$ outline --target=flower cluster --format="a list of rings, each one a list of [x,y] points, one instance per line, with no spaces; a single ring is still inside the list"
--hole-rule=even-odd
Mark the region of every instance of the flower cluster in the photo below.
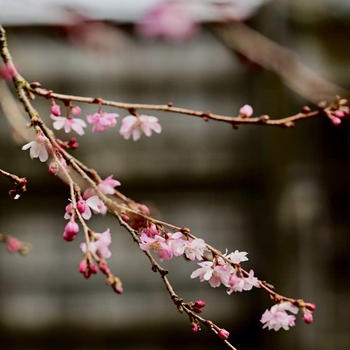
[[[260,322],[263,323],[263,328],[268,328],[269,330],[273,330],[277,331],[280,329],[289,330],[289,328],[294,326],[296,317],[294,315],[298,314],[299,308],[288,301],[287,301],[276,304],[269,309],[265,311],[261,318]],[[305,323],[311,323],[313,320],[312,310],[313,312],[316,308],[314,304],[308,303],[303,308],[303,319]]]
[[[120,134],[124,139],[129,139],[132,134],[132,136],[134,141],[138,141],[143,133],[150,138],[152,131],[159,134],[162,130],[161,126],[159,123],[158,118],[142,114],[143,115],[129,115],[123,118],[121,123]],[[57,130],[63,129],[66,133],[74,131],[81,136],[85,133],[84,129],[87,125],[85,121],[79,118],[75,118],[82,113],[81,107],[69,105],[66,117],[62,116],[60,106],[53,101],[51,105],[51,114],[50,116],[53,121],[53,127]],[[103,112],[101,107],[98,112],[86,116],[87,122],[92,125],[92,133],[98,132],[97,133],[103,132],[117,125],[117,118],[119,118],[119,114],[115,113],[109,113]]]

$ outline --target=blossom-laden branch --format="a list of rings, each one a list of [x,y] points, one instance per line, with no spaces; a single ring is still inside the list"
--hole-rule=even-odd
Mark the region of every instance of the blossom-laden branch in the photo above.
[[[51,99],[51,116],[55,130],[64,129],[66,133],[74,131],[80,135],[84,134],[85,121],[75,117],[81,114],[81,108],[72,102],[83,102],[97,104],[99,108],[96,113],[87,117],[87,122],[93,125],[93,131],[100,132],[116,125],[117,113],[103,113],[101,106],[105,105],[126,109],[132,114],[123,120],[120,132],[125,138],[133,137],[136,141],[143,133],[148,137],[153,132],[161,132],[157,118],[138,114],[139,109],[161,110],[228,122],[234,125],[241,123],[262,123],[261,118],[251,118],[253,111],[249,105],[242,106],[239,117],[222,116],[209,113],[203,117],[202,112],[183,109],[167,105],[163,106],[130,104],[108,101],[98,98],[89,98],[57,94],[42,88],[36,83],[29,84],[17,71],[8,51],[4,28],[0,27],[0,52],[6,67],[10,69],[10,78],[14,83],[18,97],[26,110],[36,134],[36,139],[23,146],[24,150],[29,149],[31,158],[38,158],[43,162],[49,161],[49,172],[54,175],[60,174],[69,187],[70,198],[65,210],[65,219],[68,220],[63,233],[63,238],[67,241],[74,241],[80,229],[77,220],[83,230],[85,242],[81,243],[80,247],[83,253],[83,259],[79,265],[79,271],[87,278],[99,271],[106,275],[106,281],[118,294],[123,292],[121,280],[108,269],[107,259],[112,255],[109,247],[111,240],[110,230],[106,229],[103,233],[96,233],[87,222],[95,214],[105,215],[107,211],[116,217],[120,225],[126,229],[150,261],[153,271],[158,272],[172,300],[180,312],[184,312],[188,316],[193,332],[198,332],[201,325],[207,326],[224,341],[231,349],[235,348],[228,342],[229,332],[199,315],[206,303],[201,300],[186,302],[176,294],[167,276],[167,272],[151,254],[155,253],[160,261],[169,260],[180,255],[190,261],[197,261],[199,267],[191,274],[191,278],[199,278],[201,282],[207,282],[213,287],[224,286],[228,294],[260,288],[266,292],[275,304],[261,316],[261,321],[266,328],[276,330],[283,329],[287,330],[295,324],[295,315],[300,309],[304,322],[312,323],[312,312],[315,308],[315,304],[284,296],[276,292],[274,286],[256,277],[253,270],[245,270],[240,264],[248,260],[246,252],[235,251],[229,254],[223,253],[191,233],[190,229],[177,226],[152,218],[148,207],[129,198],[115,188],[122,184],[111,176],[104,179],[93,169],[89,168],[67,151],[77,148],[78,144],[75,138],[65,141],[58,139],[33,107],[30,100],[37,94]],[[349,113],[346,99],[339,99],[328,105],[321,104],[315,112],[306,109],[298,115],[278,120],[263,119],[265,124],[290,126],[291,122],[324,114],[335,124],[339,124],[342,118]],[[55,101],[64,101],[67,112],[63,117],[60,108]],[[82,181],[78,183],[75,179],[78,175]]]
[[[6,171],[0,168],[0,175],[2,175],[8,178],[12,184],[13,188],[9,190],[9,196],[14,199],[18,199],[27,189],[26,187],[27,185],[27,179],[24,177],[20,177],[16,175]]]
[[[31,244],[26,242],[23,242],[19,240],[15,237],[10,235],[0,233],[0,242],[3,242],[6,246],[7,250],[11,253],[15,253],[17,252],[21,254],[22,255],[26,255],[29,251],[31,248]]]

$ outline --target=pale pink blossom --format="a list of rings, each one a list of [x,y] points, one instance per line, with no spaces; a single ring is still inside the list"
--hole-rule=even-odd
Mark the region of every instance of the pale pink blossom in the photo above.
[[[147,137],[150,137],[153,131],[159,134],[162,130],[162,128],[158,121],[158,117],[150,116],[145,115],[135,116],[130,115],[125,117],[122,121],[120,130],[120,134],[126,139],[128,139],[132,136],[134,141],[139,140],[143,132]]]
[[[254,276],[254,272],[251,268],[247,277],[241,277],[237,276],[237,272],[235,271],[232,273],[229,279],[228,284],[227,294],[229,294],[229,295],[233,292],[237,292],[248,291],[255,287],[259,288],[260,286],[258,282],[258,279]]]
[[[196,31],[197,25],[187,9],[173,1],[163,1],[157,4],[141,19],[136,28],[139,33],[146,37],[160,37],[172,40],[185,40],[192,36]]]
[[[113,178],[113,175],[110,175],[99,184],[98,185],[99,190],[103,193],[106,194],[114,194],[115,190],[114,188],[121,185],[121,183]]]
[[[30,149],[30,157],[33,159],[38,157],[41,162],[45,162],[47,161],[49,156],[48,153],[46,146],[46,141],[47,141],[46,137],[40,134],[37,134],[35,141],[32,141],[24,145],[23,144],[22,150],[25,150]]]
[[[253,109],[250,105],[246,104],[240,108],[239,112],[242,117],[249,117],[253,115]]]
[[[171,247],[172,246],[169,246],[164,238],[158,235],[156,235],[152,237],[147,236],[145,233],[142,233],[140,237],[141,243],[139,244],[141,249],[147,251],[151,249],[155,250],[160,260],[168,260],[172,259],[173,255],[173,251]]]
[[[248,261],[248,258],[246,257],[248,253],[244,251],[242,252],[235,250],[235,251],[227,255],[226,257],[232,261],[233,263],[238,264],[245,261]]]
[[[204,261],[197,264],[201,267],[196,270],[192,272],[191,277],[192,279],[198,277],[201,282],[206,281],[213,287],[219,287],[222,283],[227,287],[228,283],[232,269],[230,265],[215,265],[213,261]]]
[[[77,118],[68,117],[56,116],[52,114],[50,116],[54,121],[53,125],[54,129],[58,130],[63,129],[67,133],[72,131],[72,130],[76,132],[76,133],[81,136],[85,133],[84,130],[85,126],[86,128],[86,124],[84,120]]]
[[[94,236],[97,239],[94,241],[90,241],[89,246],[90,246],[90,250],[91,252],[96,254],[102,259],[107,259],[111,256],[111,252],[109,248],[109,246],[111,243],[111,238],[110,229],[108,229],[102,233],[95,233]],[[87,254],[87,247],[86,243],[82,243],[81,242],[80,247],[83,253]]]
[[[115,126],[117,122],[116,120],[119,116],[119,114],[115,113],[105,113],[101,111],[93,114],[92,115],[88,115],[86,116],[88,123],[93,124],[92,131],[93,132],[103,132]]]
[[[200,261],[203,260],[203,254],[206,249],[206,244],[204,240],[196,238],[192,240],[188,241],[184,248],[184,253],[186,257],[192,261],[196,259]]]
[[[295,316],[291,314],[297,314],[299,309],[295,306],[288,302],[283,302],[272,306],[270,310],[266,310],[262,316],[260,322],[264,324],[262,328],[268,328],[269,330],[273,329],[273,330],[277,331],[282,328],[285,330],[289,330],[289,328],[295,325]]]

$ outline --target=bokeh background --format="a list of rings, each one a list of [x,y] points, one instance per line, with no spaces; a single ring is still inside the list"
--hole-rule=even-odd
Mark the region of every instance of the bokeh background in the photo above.
[[[240,349],[343,349],[349,346],[349,125],[346,120],[337,128],[324,118],[305,121],[290,129],[249,126],[234,130],[227,125],[163,113],[153,113],[161,119],[163,134],[135,142],[122,139],[115,128],[101,135],[91,133],[79,139],[81,146],[74,154],[105,176],[113,173],[122,183],[122,189],[128,196],[152,206],[159,217],[180,226],[186,226],[219,249],[237,249],[249,252],[250,260],[244,266],[252,267],[260,277],[274,283],[282,294],[304,298],[317,304],[314,323],[306,326],[299,317],[296,327],[287,332],[262,330],[259,320],[263,311],[271,305],[267,295],[259,290],[227,296],[223,288],[214,289],[188,277],[196,266],[178,258],[166,264],[177,292],[189,301],[200,297],[208,302],[204,315],[230,330],[232,343]],[[113,234],[111,268],[124,282],[124,295],[115,295],[99,275],[87,281],[78,273],[77,265],[81,258],[79,239],[69,244],[62,239],[64,208],[68,198],[68,189],[37,160],[32,161],[15,141],[4,114],[0,110],[0,167],[29,178],[28,192],[17,201],[12,201],[6,194],[8,187],[7,179],[0,179],[0,232],[12,234],[33,244],[32,252],[26,257],[8,254],[1,246],[0,259],[0,345],[12,349],[24,347],[106,348],[206,349],[223,348],[222,343],[206,330],[195,336],[191,334],[188,321],[174,309],[158,276],[150,271],[149,263],[124,231],[109,216],[93,218],[93,226],[98,231],[110,227]],[[243,103],[252,103],[257,115],[265,113],[278,117],[298,112],[307,101],[284,85],[279,76],[243,60],[226,47],[209,31],[204,28],[188,41],[147,40],[135,34],[134,23],[154,1],[73,1],[61,12],[64,1],[1,1],[0,20],[7,27],[10,49],[21,72],[30,81],[39,81],[45,86],[59,92],[102,97],[128,102],[165,103],[172,100],[177,105],[234,115]],[[339,0],[307,1],[284,0],[266,3],[247,23],[271,39],[291,49],[314,71],[347,89],[349,85],[348,2]],[[66,11],[75,11],[96,20],[108,20],[81,34],[69,34],[64,26]],[[37,100],[35,104],[47,121],[50,109],[47,101]],[[95,107],[83,106],[84,113],[94,112]]]

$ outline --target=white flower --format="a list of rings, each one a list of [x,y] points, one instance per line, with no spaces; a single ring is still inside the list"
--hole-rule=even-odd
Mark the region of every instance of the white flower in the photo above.
[[[40,134],[37,134],[36,139],[35,141],[32,141],[24,145],[23,144],[22,150],[25,150],[30,149],[30,156],[33,160],[33,158],[39,158],[40,162],[45,162],[47,161],[49,156],[48,155],[47,149],[45,144],[47,139],[46,138],[46,137]]]
[[[233,263],[238,264],[245,261],[248,261],[248,258],[246,257],[248,253],[246,252],[241,252],[237,250],[236,250],[228,255],[227,254],[227,258],[229,258]]]
[[[185,245],[184,249],[184,253],[186,257],[192,261],[196,259],[200,261],[203,260],[203,254],[206,249],[206,244],[204,240],[196,238],[190,241]]]
[[[65,117],[59,116],[55,116],[51,114],[50,117],[54,120],[53,127],[57,130],[64,129],[66,133],[70,132],[71,130],[75,131],[78,135],[82,136],[84,133],[84,129],[86,126],[86,124],[84,120],[77,118]]]
[[[153,131],[159,134],[162,130],[162,128],[158,121],[157,117],[144,115],[136,116],[129,115],[124,118],[121,123],[120,133],[125,139],[129,139],[132,135],[134,142],[140,139],[142,133],[149,137],[150,137]]]

